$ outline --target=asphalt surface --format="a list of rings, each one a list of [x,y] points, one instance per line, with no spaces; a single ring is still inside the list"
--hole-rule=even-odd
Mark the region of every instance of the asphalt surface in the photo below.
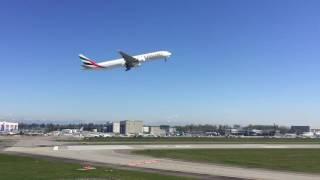
[[[182,161],[169,159],[155,158],[140,155],[136,155],[128,153],[130,150],[145,149],[175,149],[198,148],[320,148],[320,145],[316,144],[196,144],[176,145],[172,144],[168,145],[64,145],[59,142],[53,142],[49,139],[43,139],[33,138],[26,140],[17,141],[15,145],[6,148],[2,151],[44,156],[71,159],[87,162],[103,163],[136,168],[142,168],[163,171],[182,172],[194,174],[201,174],[214,177],[218,176],[225,177],[230,177],[246,179],[262,179],[279,180],[288,179],[311,180],[320,180],[320,175],[300,173],[267,170],[248,168],[235,167],[220,165]]]

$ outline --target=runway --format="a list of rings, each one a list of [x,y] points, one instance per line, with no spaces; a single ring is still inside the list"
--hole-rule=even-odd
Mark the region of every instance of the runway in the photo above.
[[[241,178],[246,179],[260,179],[279,180],[288,179],[311,180],[316,180],[320,179],[320,175],[316,175],[300,173],[277,171],[248,168],[234,167],[221,165],[201,163],[181,161],[177,160],[157,158],[131,154],[127,151],[141,149],[176,149],[199,148],[320,148],[320,145],[316,144],[246,144],[196,144],[176,145],[172,144],[168,145],[63,145],[51,147],[46,147],[16,146],[20,144],[18,142],[17,145],[13,147],[9,147],[3,150],[7,152],[23,153],[46,156],[79,160],[86,162],[93,162],[111,164],[121,166],[159,170],[172,171],[217,176]]]

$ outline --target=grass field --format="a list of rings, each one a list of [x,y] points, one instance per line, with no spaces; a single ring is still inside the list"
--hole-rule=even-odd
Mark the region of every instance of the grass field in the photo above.
[[[132,153],[147,155],[157,157],[161,157],[201,162],[223,164],[256,168],[262,168],[280,170],[284,170],[300,172],[316,173],[320,173],[320,149],[186,149],[184,150],[147,150],[135,151]]]
[[[187,179],[181,177],[167,176],[158,174],[150,173],[145,173],[136,171],[120,170],[102,167],[95,167],[98,169],[87,171],[82,171],[76,170],[82,167],[78,164],[59,162],[61,161],[51,161],[39,159],[9,155],[0,154],[0,171],[1,179],[19,180],[22,179],[87,179],[111,179],[132,180],[137,179],[141,180],[146,179],[160,179],[158,180],[167,179],[175,180],[182,179]]]
[[[144,137],[110,137],[106,138],[88,138],[81,140],[69,140],[71,142],[77,142],[85,144],[117,144],[121,143],[132,144],[186,144],[190,143],[217,144],[222,144],[226,143],[231,144],[289,144],[320,144],[320,139],[313,139],[305,138],[307,139],[297,138],[290,139],[288,138],[236,138],[214,137],[164,137],[160,138]],[[68,141],[68,140],[59,140],[62,141]]]

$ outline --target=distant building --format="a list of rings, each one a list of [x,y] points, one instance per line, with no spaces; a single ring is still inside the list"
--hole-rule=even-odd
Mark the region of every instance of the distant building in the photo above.
[[[311,129],[311,133],[312,131],[316,137],[320,137],[320,129]]]
[[[293,133],[298,134],[296,135],[300,135],[304,133],[305,132],[310,132],[310,126],[291,126],[290,132]]]
[[[0,120],[0,132],[11,132],[18,131],[18,123],[7,122],[3,121],[1,122]]]
[[[144,126],[143,129],[143,133],[146,134],[150,135],[151,136],[166,136],[166,131],[163,129],[161,129],[161,126]]]
[[[305,133],[301,134],[302,137],[307,138],[312,138],[316,136],[316,134],[312,132],[303,132]]]
[[[148,134],[150,133],[150,126],[144,126],[143,129],[143,133]]]
[[[105,129],[105,132],[117,134],[121,133],[120,132],[120,122],[108,122]]]
[[[176,133],[176,128],[171,127],[168,125],[160,125],[160,129],[164,130],[167,136],[175,135]]]
[[[234,135],[238,135],[236,136],[240,135],[244,135],[245,133],[245,132],[239,129],[231,128],[229,129],[225,129],[225,135],[227,136]]]
[[[167,133],[169,131],[170,127],[169,125],[160,125],[160,129],[162,129],[166,131]]]
[[[172,127],[170,127],[169,130],[169,135],[175,135],[177,131],[176,132],[176,128]]]
[[[290,133],[285,133],[284,136],[286,138],[296,138],[298,136],[296,134]]]
[[[79,131],[79,129],[62,129],[61,132],[63,134],[69,134],[78,133]]]
[[[166,131],[162,129],[158,126],[150,126],[150,132],[149,133],[154,136],[165,136],[166,135]]]
[[[138,121],[127,120],[123,121],[120,121],[120,133],[126,135],[138,135],[143,133],[143,121]]]
[[[260,136],[264,133],[262,132],[264,131],[256,129],[252,129],[247,131],[247,135],[252,136]]]

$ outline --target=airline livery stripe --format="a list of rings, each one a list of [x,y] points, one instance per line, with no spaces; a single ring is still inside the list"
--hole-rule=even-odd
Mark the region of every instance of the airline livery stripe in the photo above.
[[[80,55],[80,59],[84,60],[88,60],[87,59],[81,56]]]
[[[86,65],[94,65],[92,63],[88,62],[82,62]]]
[[[104,67],[99,65],[93,61],[89,59],[85,59],[80,57],[81,58],[83,63],[87,65],[92,65],[96,67],[102,68]]]

